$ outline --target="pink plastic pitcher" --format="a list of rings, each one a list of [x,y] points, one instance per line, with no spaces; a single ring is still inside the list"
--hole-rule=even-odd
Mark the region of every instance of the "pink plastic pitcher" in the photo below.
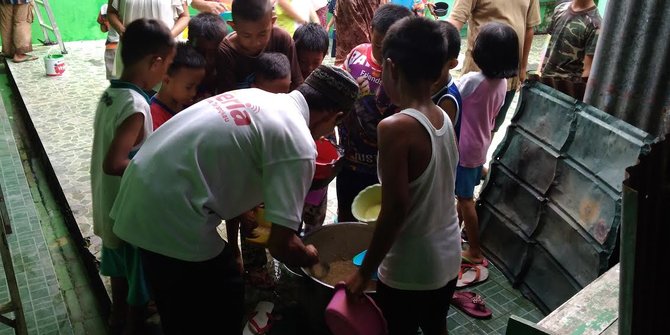
[[[331,331],[334,335],[385,335],[388,333],[386,320],[385,320],[381,311],[370,297],[366,295],[364,299],[360,301],[353,301],[353,299],[347,299],[345,286],[344,283],[338,283],[335,287],[335,293],[327,307],[325,313],[325,321]]]

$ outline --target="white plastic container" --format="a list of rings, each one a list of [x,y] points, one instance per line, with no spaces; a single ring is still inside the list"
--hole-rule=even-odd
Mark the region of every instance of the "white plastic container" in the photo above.
[[[60,54],[51,54],[44,57],[46,76],[61,76],[65,71],[65,65],[64,56]]]

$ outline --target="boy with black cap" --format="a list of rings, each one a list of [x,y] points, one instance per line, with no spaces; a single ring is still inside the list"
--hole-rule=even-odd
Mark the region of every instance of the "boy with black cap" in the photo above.
[[[333,131],[335,125],[351,108],[358,94],[358,85],[348,73],[334,67],[320,66],[295,90],[288,94],[274,94],[255,89],[236,90],[210,98],[179,113],[148,140],[126,169],[112,214],[116,221],[114,231],[119,237],[141,249],[146,275],[154,293],[164,332],[168,334],[208,334],[214,329],[223,334],[239,334],[243,314],[244,290],[239,263],[240,252],[235,243],[226,243],[215,230],[221,221],[236,217],[261,203],[265,203],[265,218],[273,224],[267,248],[275,258],[290,265],[309,266],[318,263],[318,253],[312,245],[305,246],[295,233],[300,224],[304,200],[314,175],[316,152],[314,140]],[[227,221],[228,241],[237,241],[238,228],[234,222]]]

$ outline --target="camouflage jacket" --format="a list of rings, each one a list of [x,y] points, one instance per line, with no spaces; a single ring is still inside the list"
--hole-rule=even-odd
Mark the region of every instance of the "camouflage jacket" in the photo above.
[[[582,77],[585,55],[594,55],[602,19],[595,6],[583,11],[575,12],[571,7],[571,0],[557,5],[551,19],[549,30],[551,37],[544,60],[542,73],[542,77],[568,78],[577,79]]]

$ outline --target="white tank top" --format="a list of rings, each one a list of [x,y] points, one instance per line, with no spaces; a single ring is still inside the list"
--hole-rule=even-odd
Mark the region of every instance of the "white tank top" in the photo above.
[[[381,264],[378,270],[379,279],[385,284],[393,288],[405,290],[434,290],[444,286],[458,275],[461,258],[461,242],[454,194],[456,167],[458,163],[458,151],[453,127],[446,113],[443,112],[444,121],[441,129],[436,129],[425,115],[414,109],[405,109],[401,113],[412,117],[422,124],[430,136],[432,147],[432,153],[430,161],[424,172],[409,184],[410,205],[408,214],[395,242]]]

